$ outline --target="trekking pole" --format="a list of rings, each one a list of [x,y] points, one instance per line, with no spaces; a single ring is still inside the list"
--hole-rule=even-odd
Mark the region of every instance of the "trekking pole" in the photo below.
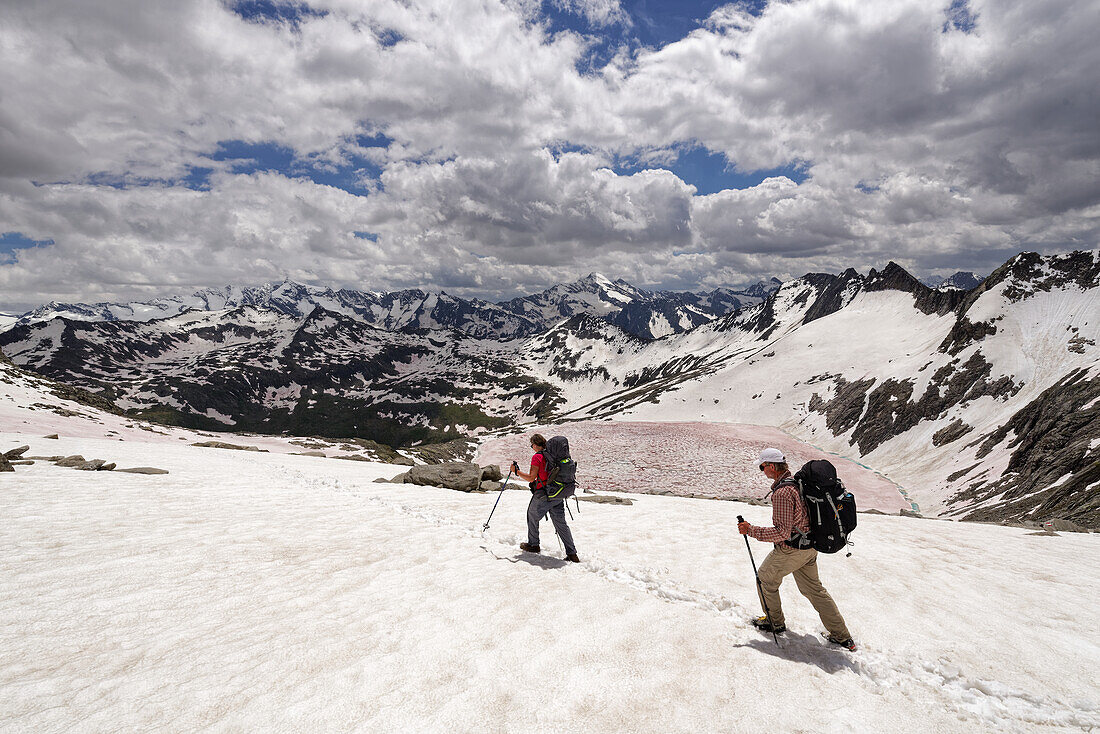
[[[773,638],[778,648],[779,646],[777,635],[767,603],[764,597],[762,587],[748,540],[748,536],[746,534],[744,537],[755,577],[758,590],[764,609],[767,620],[773,634]],[[737,518],[739,524],[746,521],[740,514]]]
[[[499,502],[504,490],[505,490],[512,475],[512,469],[510,468],[509,472],[499,492],[498,497],[486,522],[483,527],[483,532],[487,531],[489,527],[489,522]]]

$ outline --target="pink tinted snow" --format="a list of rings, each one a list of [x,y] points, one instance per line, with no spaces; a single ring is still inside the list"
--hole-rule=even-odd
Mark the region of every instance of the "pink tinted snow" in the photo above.
[[[775,428],[742,424],[693,422],[624,422],[586,421],[554,426],[531,427],[525,434],[488,439],[479,447],[478,464],[499,464],[505,472],[514,458],[526,472],[530,462],[529,435],[538,432],[547,437],[562,434],[569,439],[572,458],[578,462],[578,488],[604,491],[661,493],[722,498],[745,497],[762,498],[771,486],[758,468],[757,459],[762,448],[773,447],[781,449],[794,469],[810,459],[825,458],[832,462],[860,508],[893,513],[912,507],[896,485],[874,471],[845,458],[817,449]]]

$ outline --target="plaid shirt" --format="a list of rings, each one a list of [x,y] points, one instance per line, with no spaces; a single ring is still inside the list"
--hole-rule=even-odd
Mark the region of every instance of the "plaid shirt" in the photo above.
[[[809,518],[805,504],[801,497],[796,483],[790,482],[791,474],[787,472],[772,484],[773,527],[763,527],[751,526],[748,534],[761,541],[774,543],[777,548],[784,548],[783,542],[790,539],[793,529],[809,532]]]

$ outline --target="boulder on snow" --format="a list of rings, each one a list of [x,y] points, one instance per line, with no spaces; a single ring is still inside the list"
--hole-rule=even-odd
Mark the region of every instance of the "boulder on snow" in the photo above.
[[[919,518],[923,518],[923,515],[916,511],[903,509],[899,511],[899,515],[906,517]]]
[[[86,459],[81,455],[71,455],[60,459],[56,463],[57,466],[62,467],[78,468],[83,466],[86,462]]]
[[[94,460],[87,461],[81,466],[73,467],[79,470],[88,471],[98,471],[108,463],[104,460],[100,459],[92,459]]]
[[[4,458],[8,459],[9,461],[20,457],[31,448],[26,445],[10,450],[3,453]]]
[[[499,465],[489,465],[481,467],[481,477],[482,481],[490,481],[499,482],[503,477],[501,469]]]
[[[577,498],[581,501],[603,504],[632,505],[633,501],[627,498],[615,496],[592,494],[586,494]]]
[[[14,472],[15,470],[11,463],[7,459],[0,455],[0,472]]]
[[[409,472],[405,472],[398,475],[389,480],[381,479],[376,481],[386,481],[390,483],[411,483],[409,479]]]
[[[169,474],[169,471],[162,469],[151,467],[135,467],[131,468],[115,469],[114,472],[131,473],[151,475]]]
[[[261,449],[255,446],[238,445],[219,441],[207,441],[189,444],[198,447],[206,447],[257,452],[269,452],[265,449]]]
[[[55,440],[59,439],[59,438],[58,434],[51,434],[43,437],[45,439],[51,439]]]
[[[481,476],[481,468],[476,464],[469,462],[449,462],[438,464],[413,466],[407,474],[406,482],[418,485],[443,487],[468,492],[477,490],[480,484]]]
[[[501,482],[490,480],[483,480],[478,491],[487,492],[500,491],[503,486]]]

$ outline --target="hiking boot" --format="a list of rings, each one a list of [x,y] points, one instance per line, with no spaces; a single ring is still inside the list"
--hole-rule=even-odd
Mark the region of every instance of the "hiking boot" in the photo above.
[[[823,633],[823,635],[828,642],[845,648],[854,651],[856,647],[854,640],[850,637],[845,638],[839,637],[831,633]]]
[[[773,626],[768,620],[767,616],[759,616],[761,617],[756,617],[751,620],[753,626],[765,632],[784,633],[786,628],[784,624],[780,624]]]
[[[528,543],[524,542],[519,546],[522,551],[533,553],[540,553],[540,545],[532,545]]]
[[[571,553],[566,555],[566,560],[572,562],[576,563],[580,563],[580,559],[576,553]]]

